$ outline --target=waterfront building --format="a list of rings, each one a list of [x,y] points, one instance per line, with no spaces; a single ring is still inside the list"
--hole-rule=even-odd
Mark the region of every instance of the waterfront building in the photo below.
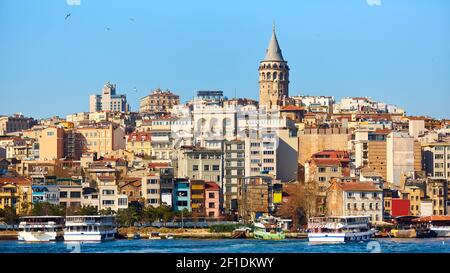
[[[59,204],[66,208],[80,208],[82,205],[82,195],[83,191],[82,186],[82,180],[74,178],[57,178],[57,182],[59,193]]]
[[[364,216],[369,216],[371,222],[375,222],[382,221],[383,209],[383,190],[379,188],[376,184],[369,182],[344,182],[334,179],[327,191],[327,198],[326,196],[327,203],[326,214],[329,216],[355,216],[359,215]]]
[[[405,189],[402,191],[403,199],[407,199],[410,200],[410,215],[417,216],[421,216],[421,201],[424,196],[424,194],[420,187],[414,186],[405,186]]]
[[[29,179],[21,177],[4,177],[0,176],[0,209],[4,209],[8,207],[14,208],[17,214],[24,214],[29,212],[31,208],[32,198],[32,193],[31,182]]]
[[[281,193],[282,191],[282,184],[278,181],[273,179],[273,176],[265,174],[264,175],[252,176],[247,176],[239,180],[238,189],[238,206],[240,218],[246,223],[250,223],[262,216],[267,216],[272,215],[276,208],[282,201]]]
[[[194,100],[194,105],[199,103],[196,102],[199,102],[206,105],[215,105],[220,107],[224,106],[223,105],[224,100],[223,91],[217,90],[203,90],[201,91],[197,91],[196,93],[196,97]]]
[[[120,194],[119,192],[118,185],[116,179],[112,176],[98,176],[97,179],[96,184],[98,188],[99,196],[99,210],[106,210],[110,209],[113,211],[117,211],[120,209],[124,209],[128,208],[128,196],[125,194]]]
[[[118,185],[119,192],[123,195],[126,195],[128,199],[128,203],[135,204],[142,204],[144,200],[142,192],[142,178],[140,177],[124,177],[119,180]]]
[[[151,112],[166,111],[170,110],[174,106],[180,104],[179,96],[173,93],[169,90],[163,91],[159,88],[153,90],[150,94],[140,99],[140,107],[139,112]]]
[[[82,201],[81,203],[82,207],[93,207],[97,209],[98,210],[100,206],[99,192],[98,189],[91,187],[83,187],[82,190]]]
[[[186,178],[176,178],[175,180],[174,178],[173,199],[173,206],[174,211],[181,211],[186,210],[191,211],[191,197],[190,184],[190,180]]]
[[[149,171],[154,175],[159,178],[160,190],[161,205],[172,206],[173,202],[172,198],[174,186],[173,182],[174,178],[174,168],[167,163],[150,163],[148,166]]]
[[[98,95],[90,95],[90,101],[89,112],[105,111],[124,112],[129,112],[129,106],[127,103],[126,95],[116,94],[116,85],[108,82],[102,87],[102,94]]]
[[[205,211],[206,217],[214,218],[218,218],[220,215],[220,187],[214,182],[205,182]]]
[[[450,213],[447,210],[447,204],[449,200],[449,184],[448,180],[438,177],[428,177],[426,183],[427,191],[427,195],[432,202],[433,211],[433,215],[446,215]]]
[[[144,201],[145,206],[148,206],[157,207],[161,205],[161,194],[162,196],[160,178],[159,174],[154,173],[150,173],[142,177],[142,190]]]
[[[190,182],[191,204],[192,217],[204,217],[206,212],[205,208],[205,181],[203,180],[197,180],[192,179]]]
[[[277,39],[274,26],[272,33],[272,36],[267,49],[265,58],[260,62],[259,71],[259,81],[260,91],[259,106],[262,107],[272,108],[274,106],[280,106],[284,105],[286,100],[289,96],[289,71],[290,69],[287,63],[284,59]]]

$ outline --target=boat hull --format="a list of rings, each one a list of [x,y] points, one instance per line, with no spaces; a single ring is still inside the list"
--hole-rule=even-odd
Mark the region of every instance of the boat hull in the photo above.
[[[255,239],[272,240],[280,240],[285,239],[285,234],[283,233],[278,233],[254,232],[254,237]]]
[[[115,238],[115,231],[111,231],[109,232],[100,233],[98,232],[65,232],[64,235],[64,240],[67,241],[105,241],[114,240]]]
[[[374,233],[375,232],[370,230],[370,231],[359,232],[343,233],[308,233],[308,238],[309,242],[342,242],[342,243],[346,242],[350,242],[365,241],[369,240],[373,237]]]
[[[18,241],[35,242],[43,242],[58,241],[63,240],[63,232],[19,232],[18,235]]]
[[[446,227],[448,228],[431,228],[430,230],[436,233],[436,237],[450,237],[450,227]]]

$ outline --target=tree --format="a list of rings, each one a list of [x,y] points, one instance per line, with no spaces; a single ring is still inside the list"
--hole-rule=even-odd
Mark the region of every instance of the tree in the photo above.
[[[56,216],[65,216],[66,211],[65,207],[64,207],[46,202],[41,202],[33,204],[31,215],[36,216],[43,216],[47,215]]]
[[[286,185],[284,190],[288,195],[288,201],[283,203],[277,211],[277,215],[284,218],[288,218],[292,219],[292,223],[294,228],[298,228],[306,224],[309,217],[315,215],[317,207],[317,183],[313,182],[301,183],[296,183]]]
[[[133,206],[131,206],[126,209],[119,209],[116,216],[117,222],[118,222],[120,226],[132,226],[135,222],[140,222],[141,218],[140,214],[137,209]]]
[[[3,218],[3,221],[8,225],[13,225],[18,223],[19,216],[17,215],[16,210],[15,208],[8,206],[7,205],[4,209],[0,209],[0,218]]]

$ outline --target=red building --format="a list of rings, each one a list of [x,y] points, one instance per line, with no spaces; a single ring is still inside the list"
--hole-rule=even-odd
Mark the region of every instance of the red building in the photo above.
[[[391,213],[392,217],[403,216],[410,215],[410,200],[408,199],[393,198],[392,201],[392,208]]]

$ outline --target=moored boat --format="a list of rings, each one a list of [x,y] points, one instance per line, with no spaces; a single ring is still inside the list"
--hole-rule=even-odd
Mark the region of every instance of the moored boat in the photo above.
[[[255,222],[254,225],[253,235],[255,239],[274,240],[286,239],[285,238],[285,234],[281,226],[281,223],[278,218],[274,217],[267,217],[263,218],[261,217],[258,222]]]
[[[91,215],[87,216],[66,216],[66,223],[64,231],[64,240],[69,241],[99,241],[114,240],[117,232],[115,218],[114,216],[96,215]]]
[[[29,216],[25,217],[21,217],[19,221],[18,241],[37,242],[41,242],[58,241],[63,239],[63,235],[64,219],[62,216]]]
[[[331,216],[329,217],[314,217],[309,220],[308,225],[308,236],[309,242],[324,242],[328,243],[339,242],[347,242],[366,241],[372,238],[376,231],[370,228],[368,216]]]
[[[434,216],[430,216],[418,218],[413,220],[415,223],[426,226],[427,229],[436,237],[450,237],[450,216],[444,216],[432,215]]]

